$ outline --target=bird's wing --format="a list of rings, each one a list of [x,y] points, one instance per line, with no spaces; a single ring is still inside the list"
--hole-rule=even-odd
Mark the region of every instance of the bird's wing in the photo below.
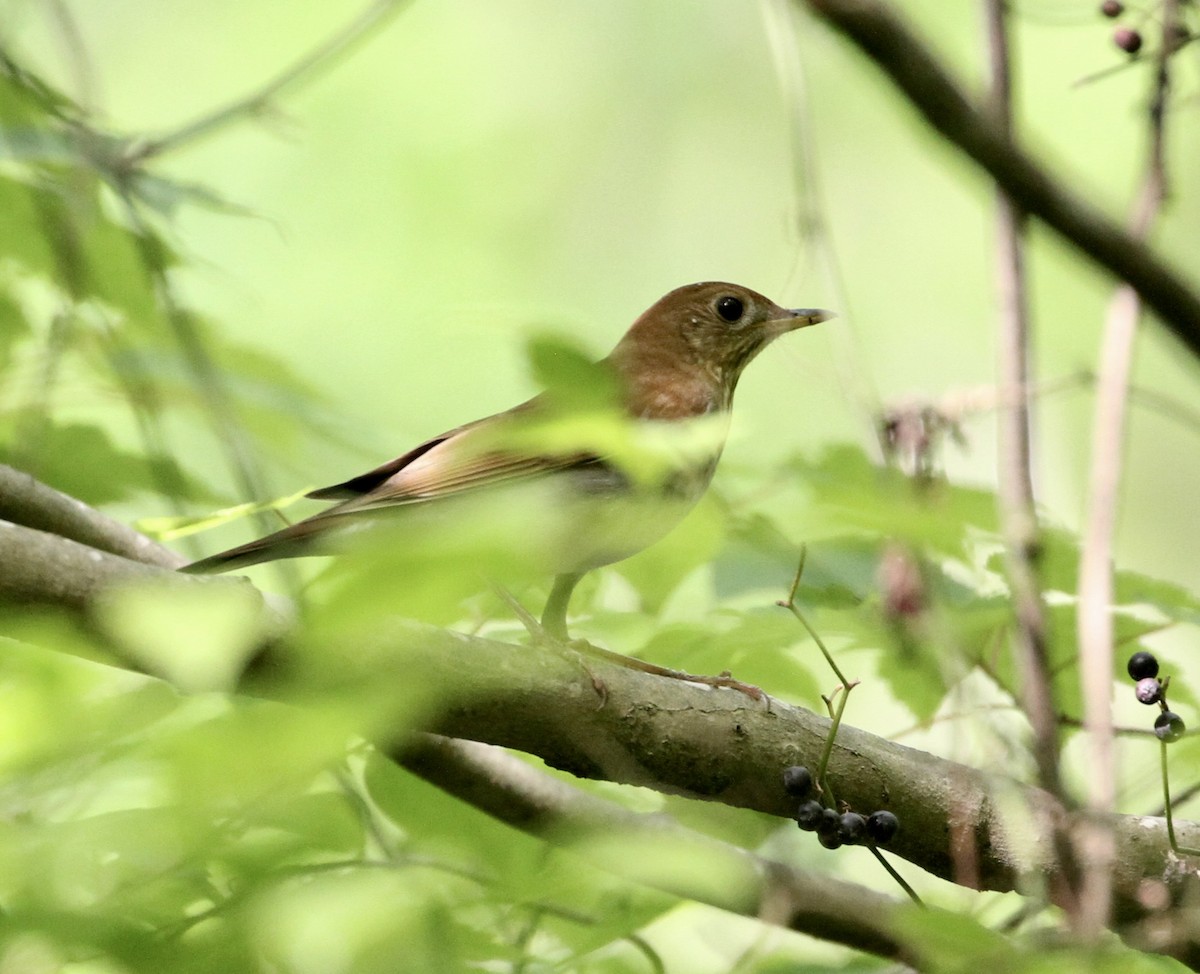
[[[511,415],[525,413],[525,406],[457,428],[426,441],[400,457],[342,483],[310,492],[312,498],[341,501],[329,508],[267,536],[185,566],[184,572],[199,573],[227,571],[275,559],[313,553],[310,544],[349,517],[359,513],[429,501],[549,472],[579,467],[604,467],[604,462],[596,455],[584,452],[558,455],[504,448],[503,427]],[[502,426],[497,436],[496,423]]]
[[[517,430],[534,400],[515,409],[459,427],[426,441],[405,454],[374,469],[342,483],[311,492],[308,497],[342,501],[313,517],[317,519],[340,516],[358,511],[421,502],[549,472],[598,463],[600,458],[584,451],[562,454],[531,452],[504,446],[505,428]]]

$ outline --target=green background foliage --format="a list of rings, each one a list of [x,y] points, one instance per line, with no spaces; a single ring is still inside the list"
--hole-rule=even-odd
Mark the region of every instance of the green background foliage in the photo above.
[[[430,436],[575,376],[550,353],[568,346],[603,355],[640,311],[673,286],[701,279],[737,280],[785,304],[837,308],[840,319],[782,340],[748,370],[714,493],[666,542],[583,583],[578,634],[667,665],[736,675],[816,710],[833,679],[775,599],[785,596],[803,542],[811,546],[800,602],[862,685],[846,720],[967,761],[1011,760],[1013,671],[1002,646],[1009,621],[996,536],[991,185],[933,137],[843,42],[783,3],[419,0],[308,85],[119,181],[118,153],[254,91],[357,14],[355,5],[173,0],[65,4],[4,0],[0,43],[37,77],[8,74],[0,88],[0,458],[125,520],[193,516],[346,478]],[[138,593],[110,605],[98,636],[52,614],[5,609],[0,727],[0,968],[97,970],[459,971],[467,968],[602,971],[775,971],[844,963],[834,949],[628,884],[497,824],[382,760],[362,742],[381,727],[416,726],[436,701],[419,680],[382,695],[370,676],[311,687],[302,709],[223,694],[255,634],[242,600]],[[1167,337],[1147,327],[1136,370],[1135,404],[1118,546],[1121,647],[1151,644],[1178,679],[1172,700],[1185,705],[1197,614],[1196,415],[1162,400],[1194,400],[1195,367]],[[1075,84],[1122,61],[1089,1],[1027,0],[1015,8],[1020,135],[1115,216],[1128,209],[1139,171],[1147,67]],[[1036,399],[1036,480],[1048,521],[1046,586],[1057,595],[1053,655],[1061,709],[1079,716],[1071,597],[1086,484],[1091,384],[1103,314],[1112,283],[1036,228],[1030,250],[1039,379],[1063,387]],[[521,630],[502,602],[434,555],[409,551],[330,570],[311,588],[308,646],[317,668],[395,611],[518,639]],[[830,854],[768,817],[597,783],[598,793],[813,868],[892,889],[863,849]],[[925,490],[875,462],[874,408],[917,395],[961,420],[965,441],[938,454],[949,480]],[[1155,239],[1163,253],[1188,256],[1200,220],[1195,111],[1182,107],[1171,115],[1173,204]],[[882,612],[877,565],[896,540],[921,553],[934,616],[927,631],[906,633]],[[944,963],[991,946],[981,927],[1012,913],[1012,903],[909,876],[935,904],[963,911],[963,930],[915,932]],[[898,5],[973,85],[984,59],[976,5],[910,0]],[[191,556],[218,550],[272,524],[260,514],[172,542]],[[113,668],[105,639],[146,660],[169,660],[178,690]],[[1126,777],[1125,810],[1154,805],[1155,780],[1135,765]],[[286,592],[323,568],[256,569],[256,583]],[[950,716],[1002,708],[968,736]],[[1096,969],[1094,955],[1061,955],[1055,970]],[[1006,958],[1006,971],[1037,967],[1035,951]],[[1118,719],[1146,724],[1124,691]],[[532,608],[545,590],[537,581],[516,592]],[[1179,90],[1195,89],[1193,63],[1180,63]],[[1192,739],[1177,746],[1181,764],[1197,760]]]

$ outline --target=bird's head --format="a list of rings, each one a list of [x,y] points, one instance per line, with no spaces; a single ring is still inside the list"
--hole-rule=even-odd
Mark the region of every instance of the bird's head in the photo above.
[[[731,396],[743,368],[767,345],[782,334],[833,318],[833,312],[817,309],[786,309],[751,289],[721,281],[686,285],[670,292],[645,311],[625,335],[611,357],[622,371],[652,369],[662,372],[701,373],[727,396]]]

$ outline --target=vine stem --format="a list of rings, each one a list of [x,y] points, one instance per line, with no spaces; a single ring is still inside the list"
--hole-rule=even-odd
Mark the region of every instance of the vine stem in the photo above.
[[[198,118],[156,139],[136,140],[130,144],[121,161],[129,169],[142,165],[148,160],[207,136],[230,122],[260,114],[285,91],[312,77],[319,69],[333,62],[385,21],[409,4],[410,0],[376,0],[341,30],[301,57],[257,90]]]
[[[1178,855],[1200,856],[1200,849],[1196,849],[1179,845],[1176,838],[1173,822],[1172,805],[1168,774],[1167,741],[1159,739],[1161,777],[1163,788],[1164,812],[1168,841],[1171,848]]]
[[[850,692],[859,682],[847,680],[818,633],[797,606],[795,600],[806,563],[807,545],[801,545],[798,567],[786,598],[776,603],[780,606],[787,609],[800,623],[814,641],[838,680],[839,685],[829,697],[823,697],[832,721],[818,765],[816,779],[819,787],[829,806],[836,810],[836,801],[833,791],[826,778],[826,773],[832,750]],[[837,706],[834,710],[834,698],[837,698]]]
[[[868,846],[870,851],[894,880],[913,901],[918,906],[924,907],[924,903],[915,891],[874,845]]]

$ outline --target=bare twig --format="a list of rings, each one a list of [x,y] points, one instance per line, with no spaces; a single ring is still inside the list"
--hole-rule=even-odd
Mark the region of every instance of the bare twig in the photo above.
[[[1093,938],[1098,937],[1111,911],[1112,872],[1116,858],[1115,838],[1106,822],[1116,803],[1115,753],[1111,698],[1114,651],[1112,551],[1121,482],[1130,377],[1137,326],[1145,296],[1125,283],[1118,288],[1109,307],[1097,381],[1096,403],[1093,420],[1088,509],[1084,525],[1079,578],[1077,623],[1084,722],[1090,745],[1088,804],[1093,816],[1082,837],[1081,859],[1084,864],[1081,930]],[[1131,236],[1144,239],[1160,209],[1166,193],[1165,142],[1166,103],[1170,87],[1169,58],[1175,47],[1179,0],[1165,0],[1162,9],[1162,46],[1158,55],[1149,118],[1149,150],[1144,184],[1131,221]]]
[[[828,737],[829,719],[775,700],[769,712],[740,693],[663,679],[599,661],[593,664],[609,691],[609,705],[597,710],[590,687],[579,688],[579,667],[561,656],[425,626],[395,621],[376,627],[369,644],[329,645],[323,667],[289,666],[287,644],[278,643],[239,681],[242,692],[278,698],[318,689],[307,682],[325,673],[343,690],[357,680],[410,682],[412,672],[421,672],[423,690],[444,704],[429,730],[526,751],[580,776],[632,783],[788,818],[793,804],[777,783],[781,767],[815,761]],[[993,799],[991,777],[985,773],[842,725],[829,765],[842,797],[854,806],[877,807],[882,800],[903,816],[905,826],[887,849],[934,875],[955,880],[950,833],[973,840],[980,863],[974,879],[982,888],[1011,890],[1030,867],[1056,872],[1053,853],[1039,827],[1031,836],[1035,849],[1012,839],[1010,825]],[[41,532],[0,525],[0,596],[85,607],[111,584],[153,577],[189,584],[216,584],[228,581],[182,576],[101,553]],[[1164,823],[1136,816],[1112,817],[1120,854],[1115,925],[1140,922],[1151,909],[1139,898],[1145,877],[1161,878],[1173,903],[1193,895],[1196,874],[1182,870],[1163,877],[1162,867],[1168,846]],[[1009,783],[1038,821],[1058,808],[1042,791]],[[1200,963],[1200,943],[1183,929],[1180,941],[1151,947]],[[1176,821],[1180,841],[1190,846],[1200,843],[1200,825]],[[382,735],[392,741],[410,730],[408,723]],[[141,662],[131,657],[127,665],[141,670]]]
[[[1039,544],[1031,474],[1029,400],[1025,392],[1029,387],[1029,320],[1023,254],[1024,213],[1002,189],[997,192],[997,280],[1001,309],[999,342],[998,495],[1016,625],[1016,645],[1021,684],[1019,702],[1033,729],[1033,752],[1041,786],[1062,800],[1063,792],[1059,771],[1059,738],[1047,650],[1047,624],[1035,559]],[[993,121],[999,130],[1011,139],[1011,82],[1006,0],[986,0],[985,7],[991,78],[990,98]]]
[[[1168,329],[1196,355],[1200,356],[1200,295],[1149,247],[1083,198],[1069,191],[1000,132],[987,114],[967,98],[939,60],[894,12],[878,0],[793,0],[802,3],[851,40],[887,74],[931,126],[984,169],[1027,214],[1041,220],[1120,281],[1127,281]]]
[[[638,815],[547,776],[518,759],[486,745],[430,735],[410,738],[394,755],[404,767],[472,805],[524,831],[586,855],[592,865],[668,892],[885,957],[915,961],[916,955],[890,930],[897,903],[875,891],[825,875],[814,876],[686,829],[661,816]],[[688,882],[686,870],[673,877],[670,870],[646,870],[641,852],[648,843],[669,859],[673,853],[701,858],[725,880],[719,884]]]
[[[102,551],[163,568],[174,569],[185,563],[186,559],[125,525],[11,467],[0,464],[0,520],[61,536]]]
[[[212,134],[227,124],[260,114],[287,91],[311,79],[322,69],[331,65],[407,5],[411,0],[374,0],[369,7],[337,33],[314,48],[257,90],[221,108],[206,114],[161,137],[133,142],[122,159],[123,166],[131,170],[156,157]]]

